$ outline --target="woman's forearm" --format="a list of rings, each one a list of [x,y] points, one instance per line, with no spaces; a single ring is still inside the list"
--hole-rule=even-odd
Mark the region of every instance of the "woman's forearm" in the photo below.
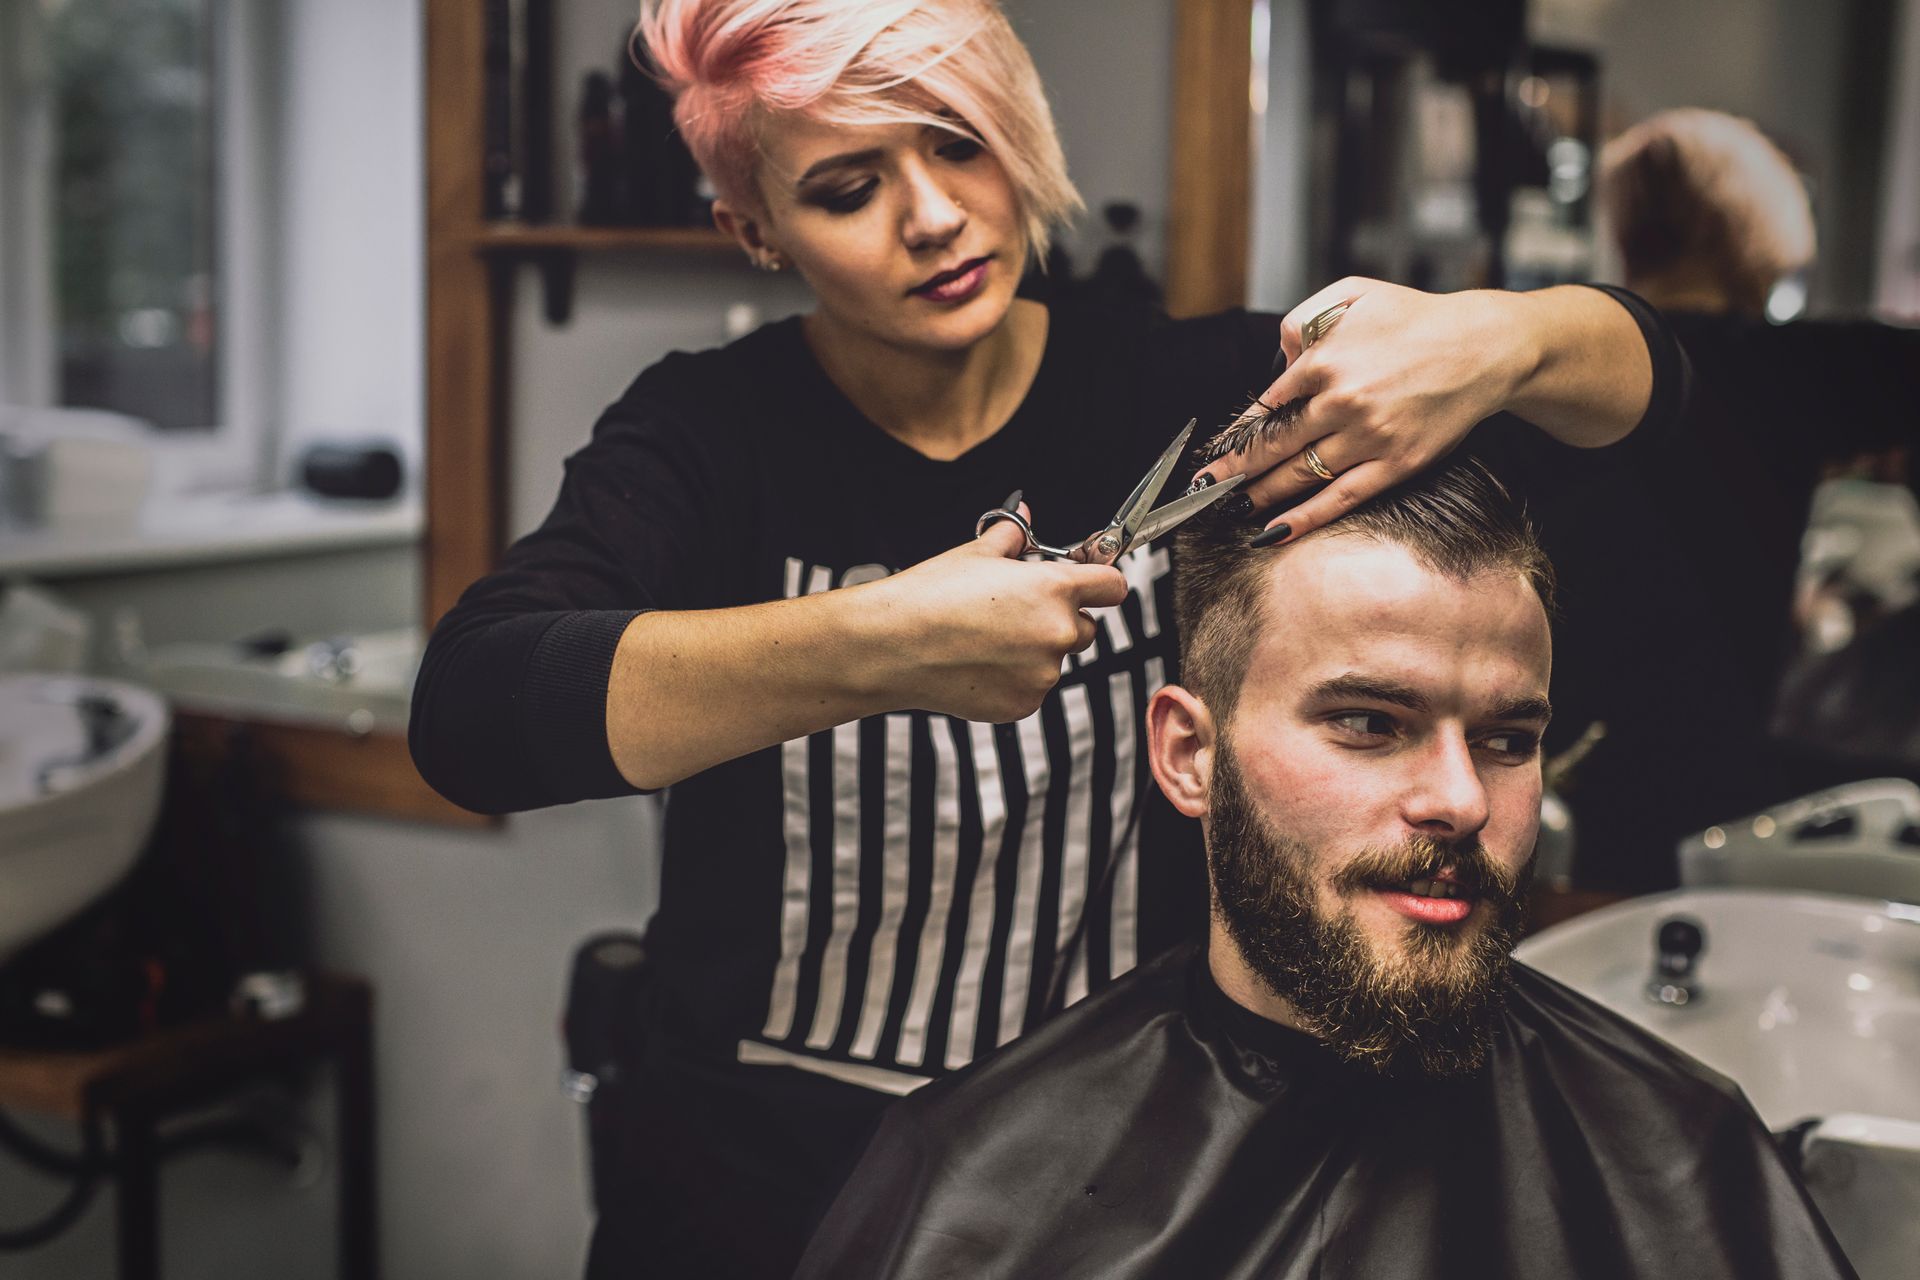
[[[1486,296],[1513,318],[1513,330],[1526,363],[1513,394],[1504,407],[1564,443],[1581,447],[1598,447],[1619,441],[1636,427],[1647,409],[1653,386],[1652,363],[1642,331],[1631,314],[1616,300],[1600,290],[1581,286],[1562,286],[1529,293],[1491,293]]]
[[[877,582],[786,600],[712,611],[648,613],[629,622],[615,651],[606,698],[606,738],[615,765],[631,785],[660,788],[721,762],[862,717],[901,709],[926,709],[974,720],[1010,722],[1032,712],[1059,678],[1063,657],[1090,644],[1094,625],[1083,609],[1118,604],[1127,592],[1124,577],[1110,566],[1020,561],[1020,530],[1003,521],[972,542]]]
[[[889,694],[899,683],[878,624],[863,613],[861,586],[821,595],[713,611],[647,613],[634,618],[621,637],[610,673],[606,706],[608,743],[615,765],[632,785],[648,789],[664,787],[705,768],[821,729],[891,709]]]

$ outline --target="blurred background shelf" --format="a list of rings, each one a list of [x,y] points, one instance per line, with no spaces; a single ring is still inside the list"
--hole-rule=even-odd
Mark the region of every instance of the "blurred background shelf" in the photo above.
[[[736,249],[733,239],[710,227],[668,227],[505,224],[485,224],[472,240],[476,250],[485,253],[511,253],[519,251],[626,251],[721,252]]]

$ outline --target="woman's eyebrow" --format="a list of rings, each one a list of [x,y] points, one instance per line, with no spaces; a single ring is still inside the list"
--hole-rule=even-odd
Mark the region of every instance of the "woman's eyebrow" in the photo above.
[[[802,186],[822,174],[838,168],[859,166],[872,163],[879,159],[883,153],[881,148],[869,148],[863,150],[826,157],[814,163],[796,180],[796,186]]]

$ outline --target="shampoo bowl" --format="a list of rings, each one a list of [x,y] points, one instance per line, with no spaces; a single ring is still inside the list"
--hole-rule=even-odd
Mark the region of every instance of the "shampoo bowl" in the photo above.
[[[147,841],[161,800],[170,718],[165,704],[152,692],[124,683],[89,678],[27,674],[0,676],[0,964],[93,901],[127,874]]]

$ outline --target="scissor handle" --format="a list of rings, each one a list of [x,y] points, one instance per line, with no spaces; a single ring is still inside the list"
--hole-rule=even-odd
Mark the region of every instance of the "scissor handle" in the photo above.
[[[982,514],[976,524],[975,537],[981,536],[992,523],[1003,520],[1014,522],[1022,531],[1025,544],[1021,555],[1036,553],[1062,559],[1077,559],[1074,548],[1058,548],[1039,542],[1028,519],[1017,511],[1010,511],[999,506]]]

